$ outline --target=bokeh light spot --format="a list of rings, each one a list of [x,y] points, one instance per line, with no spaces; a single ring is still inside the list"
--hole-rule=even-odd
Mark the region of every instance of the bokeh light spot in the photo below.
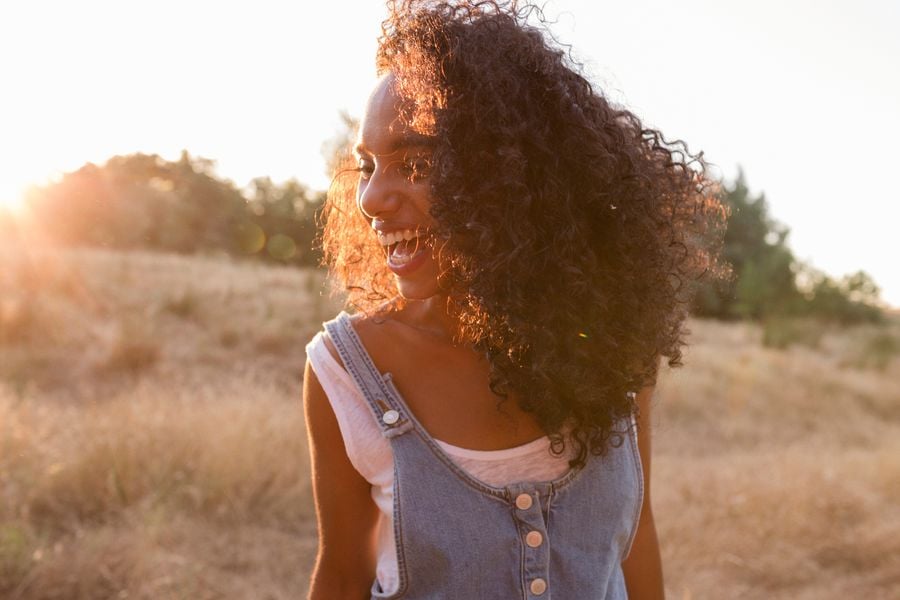
[[[250,221],[245,220],[236,225],[234,229],[235,240],[238,247],[242,251],[248,254],[253,254],[258,252],[266,245],[266,236],[262,228]]]
[[[297,252],[297,248],[296,244],[292,238],[284,234],[274,234],[269,240],[267,247],[268,253],[274,258],[280,260],[288,260],[295,256]]]

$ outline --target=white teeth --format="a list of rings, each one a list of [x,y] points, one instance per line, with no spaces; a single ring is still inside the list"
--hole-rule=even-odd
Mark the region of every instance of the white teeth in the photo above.
[[[411,240],[418,237],[416,230],[410,229],[387,233],[377,232],[379,241],[382,246],[388,246],[403,240]]]
[[[418,248],[413,249],[409,248],[402,248],[398,245],[389,256],[388,259],[391,264],[398,266],[407,264],[417,256],[426,250],[423,248]]]

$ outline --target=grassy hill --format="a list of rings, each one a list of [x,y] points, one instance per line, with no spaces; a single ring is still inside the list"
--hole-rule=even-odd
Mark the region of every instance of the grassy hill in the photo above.
[[[305,343],[339,307],[325,297],[320,273],[212,258],[92,251],[31,251],[0,246],[0,598],[289,599],[303,596],[315,548],[305,432],[299,400]],[[654,506],[662,544],[670,598],[890,598],[900,593],[900,362],[897,356],[898,329],[829,330],[805,325],[804,343],[780,350],[762,347],[763,330],[754,325],[695,322],[686,368],[662,373],[654,417]]]

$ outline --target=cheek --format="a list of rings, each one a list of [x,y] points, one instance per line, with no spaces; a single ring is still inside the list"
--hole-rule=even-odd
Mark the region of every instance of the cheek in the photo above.
[[[423,186],[423,189],[419,190],[416,196],[416,205],[418,210],[424,215],[431,218],[431,208],[433,204],[433,200],[430,192],[430,188]]]

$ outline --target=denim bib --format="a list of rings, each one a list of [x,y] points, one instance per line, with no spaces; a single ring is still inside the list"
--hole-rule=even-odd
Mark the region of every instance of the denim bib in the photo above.
[[[633,422],[623,425],[622,443],[612,447],[602,456],[589,455],[585,465],[549,482],[517,482],[501,488],[490,486],[469,475],[450,459],[410,412],[392,381],[390,373],[380,374],[353,328],[349,315],[344,312],[324,325],[345,366],[366,399],[381,430],[390,443],[394,460],[393,509],[394,540],[397,551],[399,587],[394,594],[385,594],[375,579],[370,598],[495,600],[518,599],[563,600],[628,599],[621,564],[627,554],[636,529],[642,503],[643,479]]]

